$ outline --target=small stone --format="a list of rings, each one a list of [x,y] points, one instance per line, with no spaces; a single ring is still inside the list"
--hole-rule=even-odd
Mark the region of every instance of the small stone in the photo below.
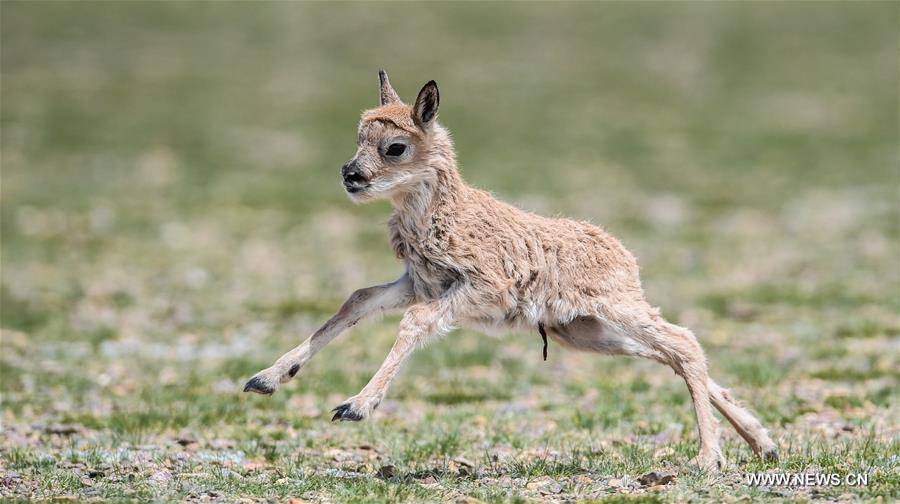
[[[197,439],[191,432],[184,431],[176,438],[176,442],[180,445],[184,447],[197,443]]]
[[[671,474],[661,474],[654,471],[641,476],[637,481],[643,486],[647,486],[666,485],[674,480],[675,476]]]
[[[615,479],[610,479],[607,483],[608,486],[614,488],[619,488],[623,487],[624,481],[623,483],[623,479],[617,478]]]
[[[51,434],[66,435],[70,435],[78,432],[82,429],[81,426],[73,424],[54,424],[46,427],[45,431]]]
[[[562,492],[562,486],[555,480],[548,476],[543,476],[532,480],[526,484],[526,489],[537,491],[545,495],[554,494],[558,494]]]
[[[474,468],[475,464],[469,460],[463,457],[457,457],[452,460],[461,466],[465,466],[470,468]]]
[[[475,473],[474,467],[474,463],[462,457],[458,457],[453,459],[452,459],[450,464],[451,470],[457,471],[460,475],[471,475]]]
[[[220,475],[225,478],[243,479],[242,475],[236,472],[226,468],[221,468],[219,472]]]
[[[338,448],[334,448],[327,451],[325,455],[331,459],[337,462],[343,462],[351,460],[355,458],[355,453],[350,451]]]
[[[149,482],[157,484],[164,484],[171,480],[172,476],[170,472],[166,470],[156,472],[149,477]]]
[[[396,476],[398,472],[396,466],[388,464],[381,467],[377,472],[377,476],[381,478],[388,479],[392,478]]]
[[[585,485],[591,485],[594,483],[593,479],[586,475],[578,475],[580,476],[575,477],[574,481],[576,484]]]

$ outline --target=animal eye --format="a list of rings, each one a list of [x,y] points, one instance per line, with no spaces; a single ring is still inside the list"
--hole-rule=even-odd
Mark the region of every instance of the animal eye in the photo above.
[[[393,143],[387,148],[385,155],[395,157],[402,155],[406,150],[406,145],[399,143]]]

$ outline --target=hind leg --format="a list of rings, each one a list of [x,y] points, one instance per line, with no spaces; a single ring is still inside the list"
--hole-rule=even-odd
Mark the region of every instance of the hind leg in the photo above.
[[[668,365],[680,376],[684,379],[692,399],[700,438],[700,450],[695,460],[699,466],[712,469],[723,468],[726,462],[719,444],[718,422],[714,417],[710,397],[708,372],[704,352],[692,332],[684,328],[660,320],[660,323],[644,328],[644,335],[649,338],[648,344],[659,352],[657,360]]]
[[[647,317],[637,322],[633,317],[626,316],[607,319],[595,317],[580,317],[567,324],[551,327],[550,332],[554,339],[563,345],[582,350],[618,355],[638,356],[652,359],[670,366],[685,381],[692,399],[700,437],[700,450],[695,462],[702,467],[713,469],[724,467],[725,459],[719,446],[718,423],[713,414],[708,385],[709,381],[704,353],[693,334],[686,329],[667,323],[657,316]]]
[[[731,396],[729,392],[710,379],[708,385],[711,400],[716,409],[733,425],[738,433],[751,447],[757,454],[765,460],[770,460],[774,461],[778,459],[778,453],[776,445],[769,436],[766,430],[756,418],[747,410],[739,405]]]

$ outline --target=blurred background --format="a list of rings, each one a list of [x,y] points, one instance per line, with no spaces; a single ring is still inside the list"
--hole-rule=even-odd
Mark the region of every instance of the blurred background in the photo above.
[[[839,441],[848,444],[846,462],[875,467],[895,448],[900,294],[900,170],[898,166],[898,5],[894,3],[463,3],[117,2],[4,2],[2,8],[2,150],[2,308],[2,467],[17,474],[5,492],[29,495],[129,495],[128,490],[184,497],[194,492],[176,455],[189,447],[211,456],[189,461],[194,471],[233,456],[235,470],[262,473],[261,486],[214,478],[203,484],[229,495],[291,494],[359,498],[329,469],[372,474],[387,462],[411,475],[462,455],[479,469],[466,493],[444,474],[437,491],[490,497],[491,478],[519,478],[530,451],[591,447],[577,466],[591,477],[686,463],[697,443],[687,392],[669,371],[651,363],[567,353],[552,345],[545,364],[536,334],[515,334],[499,340],[459,331],[419,352],[394,386],[375,423],[330,425],[327,411],[364,385],[393,342],[397,317],[359,325],[324,351],[294,381],[269,399],[238,394],[243,381],[311,333],[356,288],[394,279],[402,273],[386,239],[387,202],[354,207],[340,188],[339,167],[354,154],[358,113],[376,105],[379,66],[407,102],[432,78],[441,88],[440,121],[453,132],[464,179],[530,211],[594,221],[621,239],[639,257],[648,294],[667,317],[693,328],[709,352],[712,374],[758,411],[799,467]],[[373,488],[407,498],[437,498],[415,485],[372,480]],[[735,492],[724,483],[684,480],[677,491]],[[104,465],[144,475],[130,482],[85,469]],[[726,426],[730,459],[751,459]],[[134,462],[122,447],[152,446],[151,457]],[[360,445],[374,446],[380,458],[358,462]],[[286,483],[266,471],[300,471]],[[864,491],[885,496],[897,488],[875,485]],[[329,449],[353,453],[350,459],[321,455]],[[143,482],[167,470],[162,487]],[[853,451],[868,438],[875,451]],[[560,492],[581,495],[564,481]]]

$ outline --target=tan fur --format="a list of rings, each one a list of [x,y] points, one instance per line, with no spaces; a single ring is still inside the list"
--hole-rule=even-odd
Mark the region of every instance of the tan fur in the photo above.
[[[725,463],[718,441],[717,423],[711,411],[714,404],[759,455],[776,457],[775,446],[760,423],[708,377],[704,351],[690,330],[666,322],[644,298],[636,261],[617,239],[589,223],[534,215],[495,199],[490,193],[467,186],[458,173],[452,141],[447,130],[435,121],[439,100],[433,80],[423,88],[413,106],[402,103],[385,75],[381,73],[380,107],[364,112],[360,121],[357,155],[345,167],[345,185],[357,191],[349,195],[357,202],[387,198],[395,208],[388,225],[393,250],[406,266],[406,274],[393,284],[359,290],[331,320],[310,338],[249,381],[245,390],[268,393],[290,378],[324,345],[356,321],[372,313],[397,308],[408,308],[401,322],[397,341],[381,368],[361,392],[334,410],[336,420],[360,420],[368,417],[382,399],[394,377],[416,347],[456,326],[535,332],[541,323],[558,343],[579,350],[649,358],[670,366],[686,382],[693,401],[700,435],[699,465],[714,468]],[[398,141],[405,146],[404,155],[392,158],[385,153],[389,145]]]

